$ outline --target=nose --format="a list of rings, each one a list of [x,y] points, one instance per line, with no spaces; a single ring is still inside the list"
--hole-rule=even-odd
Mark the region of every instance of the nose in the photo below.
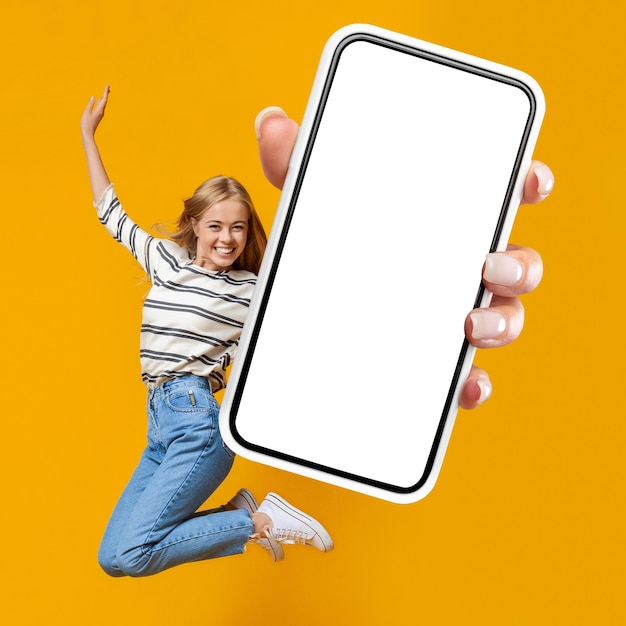
[[[225,243],[230,243],[234,240],[233,235],[229,228],[224,228],[220,233],[220,241],[224,242]]]

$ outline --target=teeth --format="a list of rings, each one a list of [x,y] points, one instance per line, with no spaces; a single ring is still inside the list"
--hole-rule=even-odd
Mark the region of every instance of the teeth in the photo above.
[[[234,248],[216,248],[216,251],[221,254],[229,254],[233,252],[234,250]]]

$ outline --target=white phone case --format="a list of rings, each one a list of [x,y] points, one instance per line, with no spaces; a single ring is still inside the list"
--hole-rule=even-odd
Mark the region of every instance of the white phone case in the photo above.
[[[370,25],[351,25],[336,32],[326,43],[304,116],[220,414],[220,428],[227,445],[238,454],[252,460],[394,502],[409,503],[426,496],[437,479],[458,408],[459,391],[471,367],[474,351],[464,338],[463,321],[473,306],[487,306],[491,295],[480,284],[485,253],[506,248],[545,108],[542,92],[533,78],[517,70]]]

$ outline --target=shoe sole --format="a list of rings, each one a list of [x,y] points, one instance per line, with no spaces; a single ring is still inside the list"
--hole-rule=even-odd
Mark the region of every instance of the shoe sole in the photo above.
[[[309,544],[323,552],[330,552],[334,547],[334,543],[327,530],[322,525],[322,524],[302,511],[293,506],[276,493],[268,493],[266,499],[270,501],[281,510],[297,519],[301,523],[310,528],[319,539],[322,545]]]
[[[258,504],[252,493],[248,489],[243,488],[238,491],[234,499],[238,496],[246,502],[245,507],[251,515],[258,510]]]

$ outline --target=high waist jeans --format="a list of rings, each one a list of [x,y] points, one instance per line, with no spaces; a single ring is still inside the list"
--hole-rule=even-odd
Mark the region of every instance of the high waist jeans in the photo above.
[[[246,510],[225,511],[221,508],[202,512],[196,512],[226,477],[233,463],[233,453],[225,447],[219,431],[218,422],[219,407],[205,378],[189,375],[169,381],[148,391],[148,442],[136,469],[113,511],[99,550],[99,564],[111,576],[147,576],[183,563],[242,553],[249,538],[254,532],[251,517]]]

